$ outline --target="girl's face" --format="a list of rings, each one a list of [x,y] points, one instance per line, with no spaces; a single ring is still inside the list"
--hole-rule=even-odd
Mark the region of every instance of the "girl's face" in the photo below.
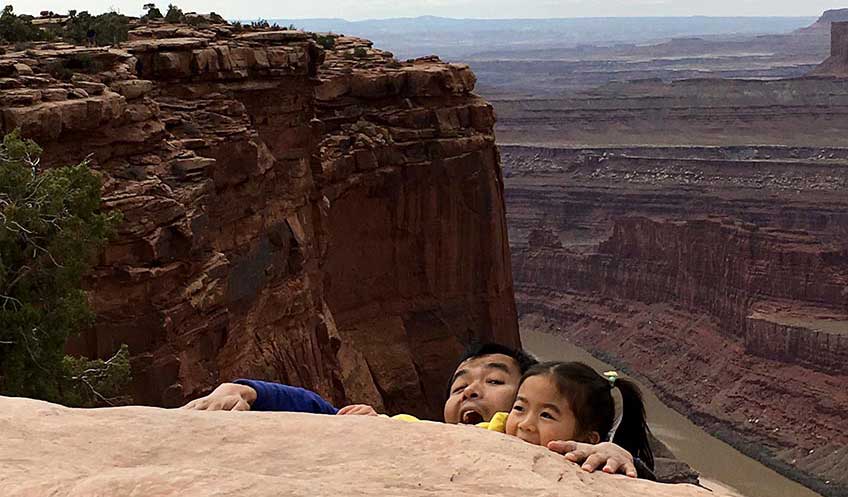
[[[527,378],[521,385],[512,409],[507,419],[506,433],[536,445],[547,446],[548,442],[558,440],[572,440],[577,441],[577,421],[567,400],[559,393],[556,383],[550,375],[537,375]]]

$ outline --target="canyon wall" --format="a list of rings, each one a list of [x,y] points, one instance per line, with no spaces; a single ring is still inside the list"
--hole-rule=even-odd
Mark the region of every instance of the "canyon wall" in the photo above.
[[[658,79],[614,82],[558,98],[497,101],[500,138],[503,148],[516,295],[521,323],[536,323],[544,330],[564,336],[649,382],[662,398],[712,433],[790,477],[827,496],[848,495],[848,442],[843,429],[848,416],[848,246],[848,92],[844,82],[848,31],[841,12],[827,12],[816,25],[795,34],[817,38],[831,30],[832,56],[805,77],[777,80],[690,79],[668,82]]]
[[[125,221],[86,282],[98,322],[70,346],[70,351],[104,357],[126,342],[132,355],[134,398],[139,403],[175,406],[237,376],[288,382],[314,389],[336,402],[368,402],[388,411],[404,410],[439,418],[442,384],[464,344],[475,338],[518,344],[498,153],[494,144],[492,107],[472,93],[476,79],[467,66],[427,59],[401,64],[363,39],[338,38],[334,48],[324,51],[309,35],[295,31],[237,31],[223,24],[205,28],[152,24],[131,30],[130,41],[117,48],[80,48],[57,43],[0,56],[3,131],[17,128],[43,145],[46,166],[89,159],[104,176],[104,207],[122,212]]]
[[[519,317],[529,317],[650,382],[663,399],[736,447],[824,494],[839,495],[848,487],[844,476],[847,440],[843,431],[848,401],[843,385],[848,377],[848,164],[848,148],[759,146],[682,147],[678,146],[563,147],[549,149],[527,146],[502,146],[507,187],[506,193]]]

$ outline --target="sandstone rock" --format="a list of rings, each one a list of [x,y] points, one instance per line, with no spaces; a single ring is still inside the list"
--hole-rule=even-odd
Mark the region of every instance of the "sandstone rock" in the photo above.
[[[192,59],[190,52],[157,52],[154,57],[153,61],[155,74],[163,78],[178,78],[187,77],[192,75],[191,65]]]
[[[20,76],[33,75],[34,73],[31,67],[27,64],[17,63],[19,64],[14,64],[14,68],[16,73]]]
[[[37,76],[17,76],[13,67],[0,64],[4,131],[17,126],[44,146],[45,167],[86,159],[104,175],[104,207],[122,212],[124,223],[86,282],[97,319],[95,326],[70,342],[69,352],[104,357],[124,342],[130,346],[134,381],[131,391],[138,403],[173,406],[209,391],[217,383],[243,376],[293,383],[317,391],[337,404],[359,401],[437,418],[441,410],[442,385],[466,342],[476,338],[518,345],[504,215],[501,178],[489,105],[471,93],[467,69],[431,60],[403,66],[365,40],[350,37],[340,41],[341,51],[367,46],[366,57],[351,60],[338,50],[323,52],[301,32],[260,32],[232,35],[228,32],[152,23],[133,31],[125,51],[60,47],[32,54],[34,67],[83,55],[103,58],[103,71],[74,75],[75,88],[44,71]],[[420,90],[404,84],[407,73],[400,66],[423,72]],[[393,353],[381,352],[375,341],[392,336]],[[351,92],[352,73],[356,72],[356,92]]]
[[[129,100],[138,98],[150,92],[154,87],[154,82],[147,80],[130,79],[132,80],[123,80],[114,82],[110,84],[110,88],[114,91],[120,94]]]
[[[92,95],[90,96],[98,95],[102,94],[106,87],[104,84],[96,82],[86,81],[75,81],[74,86],[84,91],[85,91],[86,96]]]
[[[819,76],[834,76],[842,78],[848,77],[848,22],[841,20],[832,22],[828,19],[820,22],[824,25],[830,24],[831,34],[831,53],[830,57],[812,71],[810,75]]]
[[[263,43],[273,43],[280,42],[303,41],[308,39],[308,35],[302,31],[294,30],[278,30],[274,31],[260,31],[240,34],[236,36],[236,39],[247,41]]]
[[[369,496],[401,495],[420,496],[444,495],[597,497],[613,495],[624,497],[734,497],[722,491],[710,492],[693,486],[660,484],[598,473],[589,474],[557,454],[508,436],[472,427],[423,422],[411,423],[376,417],[350,417],[284,413],[221,412],[215,413],[131,407],[79,411],[28,399],[0,398],[0,426],[9,426],[9,434],[0,439],[0,453],[14,455],[14,459],[0,459],[0,482],[7,497],[81,497],[145,495],[150,497],[239,495],[249,497],[285,495],[318,496],[354,493]]]
[[[149,52],[180,51],[184,51],[206,47],[208,40],[203,38],[198,38],[189,37],[185,38],[146,39],[127,42],[125,46],[127,51],[134,54],[138,53]]]

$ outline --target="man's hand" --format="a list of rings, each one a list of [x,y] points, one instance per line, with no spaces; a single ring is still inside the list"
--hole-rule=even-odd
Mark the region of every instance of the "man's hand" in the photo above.
[[[601,467],[604,472],[612,474],[621,473],[636,479],[637,474],[632,455],[620,446],[610,442],[604,442],[595,445],[570,441],[550,441],[547,446],[550,450],[564,455],[568,460],[579,464],[582,463],[582,468],[590,473]]]
[[[359,404],[349,405],[342,408],[337,412],[337,415],[357,415],[378,416],[379,414],[375,411],[373,407],[369,405]]]
[[[199,410],[207,410],[214,411],[218,410],[235,411],[246,411],[250,410],[251,406],[256,399],[257,395],[256,391],[250,386],[232,383],[223,383],[207,396],[196,399],[183,406],[182,409]]]

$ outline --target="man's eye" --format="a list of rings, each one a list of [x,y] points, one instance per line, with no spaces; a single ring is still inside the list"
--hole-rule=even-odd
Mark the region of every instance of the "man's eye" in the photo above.
[[[452,391],[452,393],[456,394],[462,391],[466,388],[466,385],[456,386]]]
[[[487,381],[488,383],[497,385],[501,385],[505,384],[505,382],[501,380],[493,379],[491,379]]]

